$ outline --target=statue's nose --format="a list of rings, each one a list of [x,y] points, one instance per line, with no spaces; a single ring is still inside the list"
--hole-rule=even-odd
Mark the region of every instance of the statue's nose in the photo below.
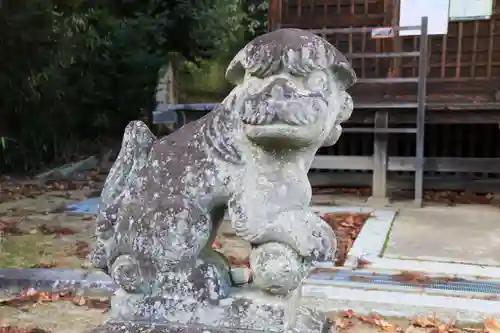
[[[281,86],[275,85],[271,90],[271,94],[272,98],[279,100],[285,99],[284,98],[284,90]]]
[[[292,84],[288,80],[281,78],[277,78],[279,79],[275,79],[272,83],[270,83],[266,90],[266,94],[274,99],[279,100],[283,100],[291,98],[295,92],[295,90]]]

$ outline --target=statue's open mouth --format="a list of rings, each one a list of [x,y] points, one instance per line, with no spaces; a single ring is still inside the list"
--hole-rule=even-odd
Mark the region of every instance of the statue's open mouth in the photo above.
[[[327,107],[327,103],[323,98],[313,97],[303,97],[299,99],[295,98],[291,99],[281,99],[277,100],[266,96],[263,98],[250,98],[245,101],[242,107],[242,114],[241,118],[244,123],[250,125],[260,125],[283,124],[301,126],[315,123],[321,111]]]
[[[318,122],[318,116],[327,106],[326,102],[323,98],[312,97],[307,98],[284,100],[264,99],[254,100],[250,99],[246,101],[244,105],[241,119],[244,124],[244,130],[247,137],[253,141],[273,140],[274,141],[288,141],[292,144],[306,145],[315,140],[318,133],[318,127],[322,127]]]
[[[281,146],[299,146],[301,147],[310,145],[318,139],[319,124],[313,124],[306,126],[293,126],[286,124],[272,124],[268,125],[245,125],[244,128],[245,135],[252,141],[264,144],[268,143],[272,145]]]

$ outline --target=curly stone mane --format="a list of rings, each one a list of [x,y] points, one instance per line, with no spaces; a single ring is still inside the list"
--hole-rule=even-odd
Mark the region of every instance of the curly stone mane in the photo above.
[[[267,77],[277,72],[283,67],[295,75],[305,75],[314,70],[331,69],[343,86],[341,88],[345,90],[355,83],[356,75],[347,58],[326,40],[310,32],[298,29],[281,29],[258,37],[244,47],[234,58],[229,65],[226,74],[227,80],[234,84],[238,84],[243,80],[245,72],[258,77]]]

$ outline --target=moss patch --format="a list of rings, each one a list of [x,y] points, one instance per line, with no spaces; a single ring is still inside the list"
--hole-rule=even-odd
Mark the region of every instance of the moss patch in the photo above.
[[[388,246],[388,242],[389,242],[392,231],[394,224],[396,218],[398,214],[396,212],[396,214],[391,222],[391,224],[387,233],[384,241],[383,246],[379,254],[379,256],[383,256]]]

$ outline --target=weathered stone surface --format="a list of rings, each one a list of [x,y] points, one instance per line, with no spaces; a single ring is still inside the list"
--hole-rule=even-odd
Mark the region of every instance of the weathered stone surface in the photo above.
[[[310,262],[304,262],[298,253],[289,246],[285,244],[276,242],[270,242],[260,246],[253,251],[250,257],[250,262],[251,266],[254,270],[253,279],[255,285],[272,294],[286,295],[295,289],[306,276],[311,266]]]
[[[252,244],[251,264],[256,286],[272,294],[287,294],[296,289],[313,261],[331,260],[335,255],[336,239],[330,227],[320,218],[308,210],[312,189],[306,176],[316,152],[322,146],[335,144],[341,133],[340,123],[348,118],[352,110],[352,99],[344,90],[355,82],[356,76],[344,56],[325,40],[308,32],[295,29],[284,29],[256,38],[237,54],[229,66],[226,77],[237,85],[220,106],[199,120],[188,124],[167,137],[156,139],[142,122],[132,122],[126,129],[121,151],[109,176],[102,194],[97,223],[97,240],[92,259],[93,264],[109,273],[120,288],[113,299],[111,320],[146,320],[152,323],[191,323],[194,314],[221,320],[221,326],[225,321],[239,318],[231,328],[242,324],[245,318],[256,317],[250,310],[233,312],[234,304],[227,305],[230,283],[227,261],[210,248],[226,210],[237,235]]]
[[[117,317],[92,331],[92,333],[105,332],[150,332],[143,328],[153,328],[161,332],[197,332],[201,328],[200,332],[242,332],[246,330],[268,332],[301,332],[320,333],[333,331],[332,323],[325,315],[298,305],[298,295],[294,294],[284,297],[272,296],[259,291],[242,289],[233,293],[231,297],[223,300],[219,305],[199,304],[188,314],[183,317],[173,317],[166,321],[158,321],[158,318],[163,318],[166,314],[162,312],[161,307],[155,307],[147,316],[136,318],[135,323],[130,324],[130,318]]]

